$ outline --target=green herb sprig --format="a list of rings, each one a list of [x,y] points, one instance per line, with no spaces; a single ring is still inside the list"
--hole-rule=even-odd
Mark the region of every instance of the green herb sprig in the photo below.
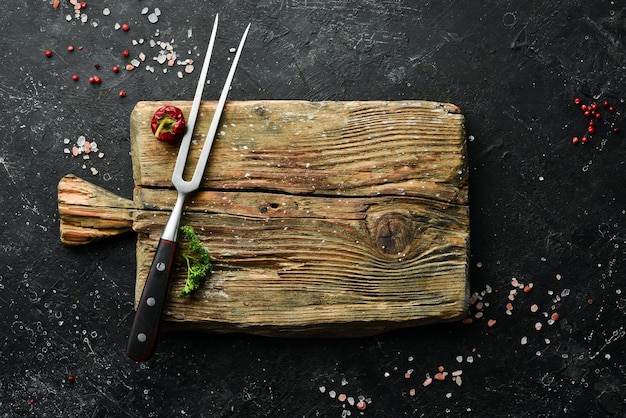
[[[185,259],[187,266],[187,277],[185,285],[181,292],[179,293],[179,297],[183,298],[198,289],[212,271],[211,257],[207,250],[203,247],[201,242],[197,236],[192,226],[181,226],[180,229],[189,244],[188,251],[182,253],[182,257]]]

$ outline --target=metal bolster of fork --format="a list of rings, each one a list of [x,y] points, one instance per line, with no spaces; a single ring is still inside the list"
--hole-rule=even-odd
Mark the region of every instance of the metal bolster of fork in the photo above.
[[[176,203],[169,217],[162,234],[161,238],[167,240],[176,242],[177,241],[179,225],[183,210],[186,194],[184,193],[178,192],[177,199]]]

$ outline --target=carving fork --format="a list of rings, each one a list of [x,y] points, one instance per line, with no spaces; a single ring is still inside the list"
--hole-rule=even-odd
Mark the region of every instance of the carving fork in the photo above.
[[[165,305],[177,247],[178,231],[186,196],[199,188],[231,84],[250,27],[250,23],[243,34],[220,97],[192,178],[188,182],[182,178],[199,109],[217,31],[218,19],[217,14],[212,32],[187,124],[187,130],[182,140],[171,180],[177,191],[177,200],[160,238],[136,312],[129,336],[126,353],[129,357],[137,361],[143,361],[149,359],[153,353],[158,336],[162,314]]]

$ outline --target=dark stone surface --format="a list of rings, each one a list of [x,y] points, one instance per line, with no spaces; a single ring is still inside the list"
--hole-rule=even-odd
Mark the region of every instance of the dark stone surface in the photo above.
[[[50,0],[8,1],[0,15],[0,128],[0,223],[3,229],[0,253],[0,416],[160,417],[303,416],[434,416],[597,417],[626,415],[625,307],[626,206],[624,172],[625,134],[613,134],[613,124],[625,131],[626,17],[619,1],[381,1],[311,0],[225,1],[87,1],[86,23],[74,18],[67,0],[55,11]],[[198,70],[179,79],[179,65],[165,73],[149,40],[172,40],[183,60],[203,51],[215,12],[220,12],[221,26],[206,98],[215,98],[229,65],[227,58],[248,21],[253,25],[229,99],[374,100],[423,99],[455,102],[464,112],[469,140],[471,219],[471,282],[473,292],[484,292],[482,314],[472,325],[448,324],[416,328],[365,339],[306,340],[274,339],[239,335],[163,334],[156,356],[144,365],[129,360],[123,353],[131,318],[135,264],[133,235],[82,248],[64,249],[59,242],[55,187],[62,176],[71,172],[130,199],[133,183],[129,153],[129,115],[137,100],[192,99]],[[604,111],[595,134],[586,145],[573,145],[571,139],[584,133],[588,122],[572,102],[577,95],[586,102],[610,100],[617,112]],[[63,153],[82,135],[97,142],[105,158],[86,160]],[[530,293],[518,292],[510,316],[505,310],[513,278],[535,285]],[[112,65],[124,65],[142,52],[148,57],[138,69],[113,74]],[[421,383],[441,365],[450,375],[425,387]],[[367,410],[360,412],[349,400],[367,399]],[[162,13],[154,25],[147,19],[157,6]],[[550,326],[547,316],[557,310],[561,318]],[[94,75],[102,77],[102,85],[90,85],[87,80]],[[455,370],[462,370],[460,386],[451,379]],[[115,23],[131,25],[128,33],[115,29]],[[343,403],[329,394],[347,394]],[[132,53],[127,60],[120,55],[125,48]],[[52,59],[44,56],[46,48],[54,52]]]

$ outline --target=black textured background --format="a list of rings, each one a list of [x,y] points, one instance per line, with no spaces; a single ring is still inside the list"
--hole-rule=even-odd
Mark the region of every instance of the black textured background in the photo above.
[[[4,1],[0,15],[0,327],[0,417],[259,417],[432,416],[593,417],[626,416],[625,289],[626,214],[624,153],[625,123],[626,16],[621,1],[543,1],[275,0],[261,1],[87,0],[86,22],[75,18],[67,0],[55,11],[51,0]],[[135,267],[133,235],[72,250],[59,244],[55,186],[63,175],[73,173],[130,199],[133,186],[129,149],[129,115],[137,100],[192,99],[199,69],[179,79],[177,66],[164,73],[149,40],[172,40],[182,59],[197,57],[204,49],[216,11],[221,22],[206,98],[215,98],[229,65],[228,56],[248,21],[253,24],[229,99],[375,100],[424,99],[456,103],[464,112],[469,143],[471,218],[471,290],[483,294],[482,315],[470,325],[448,324],[416,328],[364,339],[296,340],[230,335],[164,333],[154,359],[144,364],[133,363],[123,353],[131,318]],[[586,145],[572,145],[571,138],[584,134],[587,121],[572,101],[575,96],[586,102],[610,100],[617,112],[604,111],[596,133]],[[97,142],[105,158],[85,160],[63,153],[82,135]],[[531,292],[517,294],[511,314],[506,312],[512,277],[534,286]],[[132,72],[111,73],[112,65],[124,65],[143,51],[148,59]],[[436,374],[440,365],[449,373],[445,381],[422,386],[425,378]],[[558,311],[560,319],[551,326],[545,315]],[[157,23],[147,21],[156,7],[162,12]],[[368,402],[365,412],[352,405],[361,398]],[[86,82],[93,74],[103,78],[100,86]],[[462,385],[452,381],[452,372],[461,370]],[[115,29],[115,23],[131,25],[128,33]],[[127,60],[120,55],[125,48],[132,53]]]

